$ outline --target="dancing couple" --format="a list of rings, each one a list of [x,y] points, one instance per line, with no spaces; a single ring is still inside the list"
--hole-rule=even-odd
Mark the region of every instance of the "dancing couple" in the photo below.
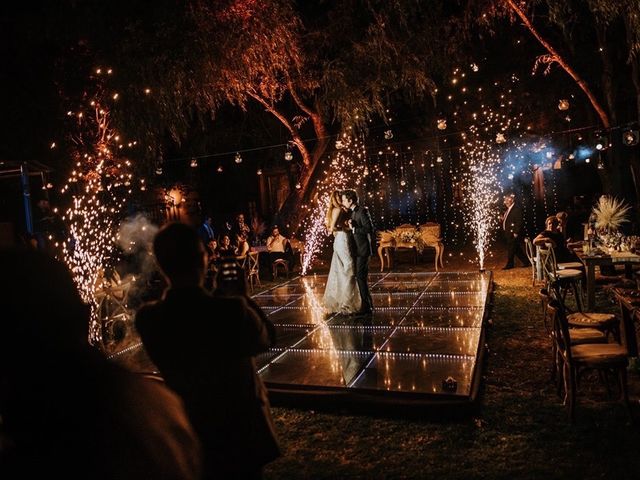
[[[373,224],[367,208],[359,204],[357,193],[353,190],[334,191],[331,195],[325,221],[325,225],[329,233],[334,235],[333,255],[324,295],[324,305],[327,312],[344,314],[369,315],[373,314],[373,305],[368,286],[368,273],[369,259],[373,254]]]

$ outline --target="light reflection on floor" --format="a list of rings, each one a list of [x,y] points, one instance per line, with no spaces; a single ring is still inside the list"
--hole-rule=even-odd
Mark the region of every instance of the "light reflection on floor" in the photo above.
[[[268,386],[296,390],[316,387],[343,390],[405,392],[434,395],[469,396],[474,376],[484,315],[491,281],[490,273],[464,272],[438,273],[394,273],[370,275],[370,285],[376,310],[373,316],[326,316],[321,305],[327,276],[321,275],[298,277],[255,296],[256,302],[263,307],[278,331],[278,343],[269,351],[257,357],[259,373]],[[454,390],[444,388],[443,381],[450,377],[454,378],[458,387]]]

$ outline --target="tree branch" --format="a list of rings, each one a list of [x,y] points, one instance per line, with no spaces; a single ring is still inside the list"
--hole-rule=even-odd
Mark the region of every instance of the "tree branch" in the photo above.
[[[610,122],[607,114],[594,95],[591,91],[586,82],[573,69],[555,49],[553,46],[544,39],[533,25],[521,8],[516,4],[514,0],[503,0],[522,21],[526,27],[530,32],[549,53],[553,58],[574,80],[587,96],[590,102],[597,113],[602,123],[605,128],[610,128]]]
[[[310,155],[307,148],[294,125],[279,111],[271,104],[258,94],[252,91],[248,91],[248,95],[253,98],[265,107],[265,109],[273,115],[288,129],[291,134],[293,142],[301,153],[305,167],[308,167],[311,163]]]

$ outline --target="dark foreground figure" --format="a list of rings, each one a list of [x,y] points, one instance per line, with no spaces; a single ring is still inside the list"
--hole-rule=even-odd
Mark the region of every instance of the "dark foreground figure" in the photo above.
[[[200,478],[200,450],[197,438],[190,425],[180,399],[160,382],[131,373],[110,362],[87,344],[89,309],[82,303],[67,267],[41,253],[21,251],[1,251],[0,256],[2,271],[0,278],[0,406],[0,479],[65,478],[118,479],[173,479],[188,480]]]
[[[192,423],[202,442],[206,478],[261,478],[263,466],[280,455],[274,433],[266,390],[256,373],[254,355],[268,349],[274,340],[275,329],[259,308],[247,298],[243,272],[234,268],[235,261],[219,266],[217,292],[210,296],[203,288],[206,260],[204,247],[196,231],[184,224],[169,224],[159,232],[154,241],[154,254],[170,285],[161,301],[143,307],[137,314],[136,325],[148,354],[170,386],[183,398]]]

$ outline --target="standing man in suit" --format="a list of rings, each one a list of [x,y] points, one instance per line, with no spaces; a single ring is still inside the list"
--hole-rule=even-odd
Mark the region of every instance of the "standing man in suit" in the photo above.
[[[504,196],[504,204],[506,208],[505,212],[503,213],[501,225],[504,233],[507,244],[508,259],[506,264],[503,268],[504,271],[515,267],[514,258],[516,254],[524,266],[529,266],[528,258],[522,249],[521,242],[523,222],[523,217],[521,208],[515,204],[515,194],[511,193]]]
[[[369,259],[373,254],[373,224],[368,209],[364,206],[359,205],[358,196],[355,190],[346,190],[341,193],[342,204],[351,214],[348,224],[351,230],[355,244],[355,249],[354,256],[356,267],[356,279],[362,301],[362,314],[373,314],[373,304],[371,295],[368,286],[368,275]]]

